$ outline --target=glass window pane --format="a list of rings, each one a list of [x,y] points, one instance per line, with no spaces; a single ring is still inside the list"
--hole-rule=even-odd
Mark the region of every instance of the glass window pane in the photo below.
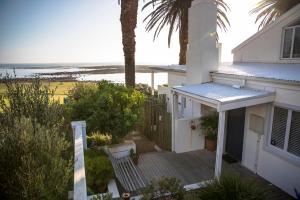
[[[284,39],[283,50],[282,57],[285,58],[290,58],[290,56],[292,41],[293,29],[286,29],[285,32]]]
[[[300,58],[300,27],[296,28],[295,31],[294,43],[293,50],[293,56],[291,57],[296,58]]]
[[[288,152],[289,152],[295,155],[300,156],[300,112],[296,112],[294,110],[292,114],[291,125],[289,139],[288,148]]]
[[[275,146],[282,149],[284,148],[284,141],[285,137],[286,129],[287,122],[288,110],[283,108],[275,107],[274,110],[273,121],[272,128],[271,141],[271,145]]]

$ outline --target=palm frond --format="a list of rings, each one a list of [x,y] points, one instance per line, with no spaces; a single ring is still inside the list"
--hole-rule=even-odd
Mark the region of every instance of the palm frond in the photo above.
[[[144,18],[143,22],[146,22],[146,31],[150,32],[150,31],[154,30],[154,34],[153,38],[154,40],[158,37],[161,32],[163,28],[167,27],[169,28],[168,33],[168,46],[170,47],[171,42],[172,34],[181,27],[181,16],[188,13],[188,10],[193,0],[150,0],[143,6],[142,11],[151,6],[154,9]],[[217,10],[217,24],[220,29],[227,32],[227,27],[231,25],[226,14],[230,10],[227,4],[222,0],[214,0],[218,7]]]
[[[255,7],[248,13],[257,15],[255,22],[255,23],[260,22],[259,25],[258,29],[260,29],[270,24],[283,14],[295,6],[300,3],[300,0],[262,0],[256,4]]]

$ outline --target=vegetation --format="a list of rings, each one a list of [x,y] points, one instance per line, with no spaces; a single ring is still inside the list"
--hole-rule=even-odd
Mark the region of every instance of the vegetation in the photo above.
[[[143,195],[142,200],[149,200],[153,199],[166,200],[182,200],[184,196],[185,192],[185,191],[182,185],[179,180],[175,178],[170,178],[164,177],[158,181],[152,181],[142,192]]]
[[[135,30],[137,22],[137,18],[138,2],[140,0],[118,0],[121,5],[121,13],[120,18],[122,33],[122,37],[123,49],[125,61],[125,80],[126,86],[134,87],[135,85],[135,44],[136,46],[135,37]]]
[[[162,200],[222,200],[266,200],[266,194],[260,187],[257,183],[250,181],[246,180],[242,180],[237,174],[223,174],[220,179],[216,179],[207,183],[205,187],[200,189],[188,191],[185,190],[178,179],[174,178],[162,178],[161,180],[153,182],[142,191],[143,196],[143,200],[149,200],[153,199]]]
[[[206,116],[201,117],[201,127],[202,133],[207,139],[211,140],[215,140],[217,139],[218,129],[218,113],[215,112],[211,114]]]
[[[107,134],[102,134],[98,132],[92,132],[91,134],[87,136],[87,143],[88,147],[100,146],[107,145],[111,144],[111,135]]]
[[[2,80],[6,84],[5,93],[0,95],[0,173],[0,199],[61,199],[66,198],[69,183],[73,174],[72,167],[71,144],[69,141],[71,134],[67,134],[68,129],[65,124],[69,124],[63,116],[64,111],[62,106],[57,102],[53,100],[53,91],[41,83],[39,79],[34,79],[32,83],[24,84],[19,83],[12,80],[8,77]]]
[[[256,24],[259,20],[260,21],[259,28],[260,29],[270,24],[274,21],[279,17],[295,6],[300,3],[300,0],[261,0],[261,1],[257,3],[255,7],[250,11],[250,14],[254,14],[257,15],[256,20]]]
[[[153,11],[149,14],[148,14],[144,20],[144,22],[147,21],[146,30],[148,32],[155,29],[154,34],[154,39],[160,34],[161,30],[165,27],[169,27],[168,38],[168,45],[170,46],[171,42],[171,38],[174,31],[179,30],[179,41],[180,47],[179,60],[179,64],[182,65],[186,64],[186,56],[188,41],[188,11],[191,4],[193,0],[150,0],[144,5],[143,10],[149,7],[153,7]],[[217,24],[222,30],[226,31],[228,26],[230,25],[229,21],[225,13],[230,9],[223,0],[214,0],[218,6],[217,11]]]
[[[200,190],[197,196],[201,199],[206,200],[206,199],[213,200],[267,200],[266,195],[256,183],[254,182],[243,180],[237,175],[235,174],[225,174],[220,177],[220,179],[216,179],[213,181],[207,184],[206,187]]]
[[[101,193],[106,192],[106,187],[110,179],[114,178],[114,172],[110,161],[107,156],[103,151],[99,151],[91,149],[87,149],[84,153],[85,159],[85,167],[86,171],[87,187],[88,187],[90,192],[95,193]]]
[[[40,83],[41,81],[42,86],[46,86],[47,87],[52,91],[54,92],[53,97],[52,95],[53,100],[58,101],[62,104],[65,97],[67,97],[68,92],[75,86],[76,82],[50,82],[41,80]],[[6,91],[6,84],[4,83],[0,83],[0,94],[4,94]],[[22,84],[27,85],[25,84],[30,84],[30,82],[22,82]],[[84,83],[87,84],[91,84],[89,83]]]
[[[67,105],[71,120],[86,120],[88,132],[96,132],[107,133],[112,136],[112,142],[115,143],[120,138],[124,136],[133,129],[135,125],[139,120],[141,110],[140,108],[145,98],[143,94],[131,88],[128,88],[121,84],[116,84],[106,81],[102,81],[97,84],[91,85],[77,84],[74,89],[69,92]]]
[[[139,154],[134,152],[134,149],[130,149],[130,156],[136,166],[138,164]]]
[[[135,89],[140,92],[147,96],[151,96],[152,94],[152,89],[149,85],[140,83],[135,85]],[[158,91],[156,90],[154,90],[154,95],[157,95]]]

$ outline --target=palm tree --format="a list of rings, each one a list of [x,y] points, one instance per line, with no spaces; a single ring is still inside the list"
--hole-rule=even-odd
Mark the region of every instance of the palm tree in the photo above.
[[[123,49],[125,61],[125,80],[126,86],[134,87],[135,85],[135,43],[136,45],[135,38],[135,30],[137,22],[137,20],[138,0],[119,0],[119,4],[121,4],[121,13],[120,18],[122,33],[122,37]]]
[[[261,19],[258,29],[260,29],[269,24],[270,24],[279,17],[290,9],[296,5],[300,3],[300,0],[261,0],[261,1],[257,3],[255,7],[250,11],[250,14],[255,14],[257,15],[255,23],[257,23]]]
[[[143,6],[142,10],[150,6],[153,6],[153,11],[145,17],[144,22],[148,21],[147,22],[146,29],[148,32],[155,28],[154,35],[154,40],[157,38],[161,31],[165,26],[169,26],[168,37],[168,46],[170,47],[173,32],[179,30],[179,41],[180,47],[179,60],[179,64],[182,65],[186,64],[186,56],[188,41],[188,11],[191,4],[193,0],[151,0]],[[226,15],[226,13],[229,9],[228,5],[222,0],[214,0],[218,6],[217,13],[217,24],[222,30],[227,31],[227,25],[231,26]]]

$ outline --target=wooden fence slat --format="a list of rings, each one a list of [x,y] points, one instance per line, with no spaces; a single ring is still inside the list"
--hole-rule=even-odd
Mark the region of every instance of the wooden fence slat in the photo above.
[[[151,97],[147,99],[144,105],[143,110],[144,127],[143,128],[144,135],[148,138],[153,141],[163,149],[167,150],[171,150],[171,120],[170,113],[167,112],[167,108],[166,97],[165,95],[161,95],[158,97]]]

